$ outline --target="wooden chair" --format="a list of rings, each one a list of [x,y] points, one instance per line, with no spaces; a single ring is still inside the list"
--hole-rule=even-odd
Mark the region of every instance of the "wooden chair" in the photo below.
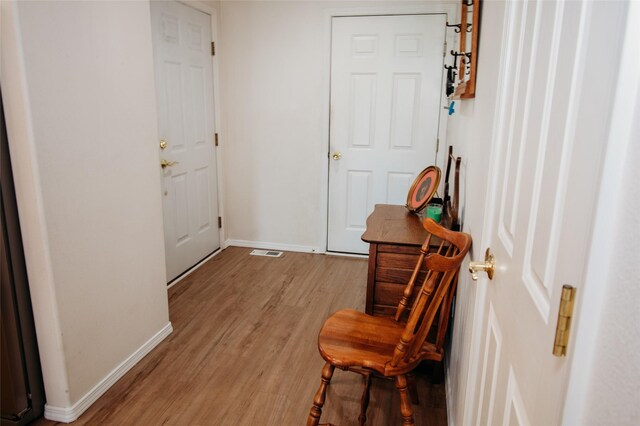
[[[361,401],[360,425],[365,425],[371,376],[375,375],[393,379],[400,395],[400,409],[404,425],[414,425],[413,413],[406,376],[423,360],[441,361],[444,353],[442,346],[446,329],[446,321],[442,321],[442,315],[448,315],[457,275],[461,264],[471,245],[471,237],[465,233],[447,230],[430,219],[426,219],[423,224],[429,235],[421,248],[419,259],[398,306],[395,318],[375,317],[355,310],[347,309],[336,312],[326,320],[318,336],[318,350],[326,362],[322,370],[321,384],[315,395],[306,426],[318,426],[325,399],[326,391],[336,367],[346,371],[353,371],[364,376],[365,387]],[[420,289],[414,300],[406,323],[400,321],[409,306],[415,283],[423,263],[428,271]],[[442,240],[436,253],[428,253],[432,235]],[[441,305],[445,308],[440,310],[441,324],[436,333],[429,333]],[[441,330],[443,322],[445,330]]]

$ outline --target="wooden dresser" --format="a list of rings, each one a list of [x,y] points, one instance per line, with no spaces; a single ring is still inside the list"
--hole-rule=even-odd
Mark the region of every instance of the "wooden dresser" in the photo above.
[[[402,296],[403,291],[410,278],[419,256],[419,250],[428,235],[421,222],[420,218],[414,214],[409,213],[405,207],[400,205],[378,204],[367,220],[367,227],[361,239],[370,244],[368,277],[366,299],[366,313],[374,315],[389,316],[395,315],[396,308]],[[421,272],[417,279],[417,286],[421,284],[425,277],[426,272]],[[440,243],[440,239],[434,238],[431,244],[436,248]]]

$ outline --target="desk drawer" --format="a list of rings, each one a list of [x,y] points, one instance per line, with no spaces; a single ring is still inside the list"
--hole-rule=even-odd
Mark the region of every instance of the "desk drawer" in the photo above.
[[[406,286],[401,284],[382,282],[377,282],[374,297],[374,304],[384,305],[397,307],[403,295],[404,290]],[[420,290],[418,285],[416,289],[414,286],[414,295]],[[412,306],[414,297],[411,297],[409,306]]]
[[[416,255],[416,256],[420,254],[420,246],[395,245],[387,244],[378,244],[377,249],[378,253],[388,253],[403,254]]]
[[[382,282],[400,284],[404,286],[408,283],[411,277],[412,273],[412,269],[406,269],[382,267],[376,267],[375,276],[376,284]],[[416,286],[421,285],[424,280],[426,276],[426,271],[420,271],[417,278],[416,282]]]
[[[391,306],[378,304],[374,304],[373,307],[373,315],[375,316],[394,317],[396,312],[397,306]]]
[[[396,269],[413,270],[420,256],[417,255],[405,254],[389,253],[382,252],[377,254],[377,267],[394,268]]]

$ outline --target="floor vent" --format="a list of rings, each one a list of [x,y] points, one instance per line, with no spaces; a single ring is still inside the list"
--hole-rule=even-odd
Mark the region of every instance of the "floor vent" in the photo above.
[[[250,252],[250,255],[258,256],[275,257],[281,257],[284,253],[280,251],[268,250],[262,250],[254,249],[254,250]]]

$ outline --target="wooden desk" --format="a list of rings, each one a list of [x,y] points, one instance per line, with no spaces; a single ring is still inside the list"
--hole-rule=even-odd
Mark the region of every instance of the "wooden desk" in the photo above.
[[[406,285],[409,280],[419,256],[419,250],[428,235],[419,217],[408,212],[404,206],[394,205],[378,204],[371,215],[367,219],[367,227],[361,239],[370,244],[369,257],[369,263],[365,310],[367,314],[386,316],[394,316],[396,309]],[[425,277],[426,272],[421,272],[416,285],[418,289]],[[434,238],[431,244],[437,248],[440,243],[440,239]]]

